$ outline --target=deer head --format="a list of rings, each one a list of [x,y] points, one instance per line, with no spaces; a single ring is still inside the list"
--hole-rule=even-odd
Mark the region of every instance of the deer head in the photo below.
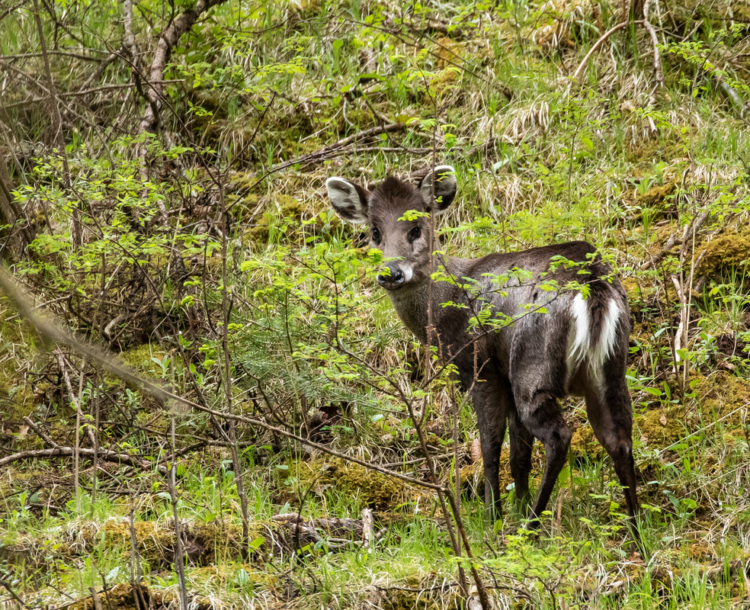
[[[432,213],[439,214],[448,209],[456,196],[457,184],[453,167],[444,165],[437,167],[423,178],[416,188],[411,184],[391,176],[371,190],[367,190],[356,184],[339,177],[329,178],[326,183],[329,198],[334,209],[341,218],[352,223],[366,223],[370,229],[370,246],[382,250],[385,263],[383,271],[377,278],[380,285],[390,291],[419,286],[429,279],[432,237],[430,233],[432,225],[428,216]]]

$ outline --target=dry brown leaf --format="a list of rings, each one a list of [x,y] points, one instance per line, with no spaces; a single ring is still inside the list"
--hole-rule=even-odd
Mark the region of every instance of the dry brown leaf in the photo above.
[[[482,457],[481,447],[479,439],[474,439],[471,444],[471,447],[470,451],[472,463],[478,462]]]

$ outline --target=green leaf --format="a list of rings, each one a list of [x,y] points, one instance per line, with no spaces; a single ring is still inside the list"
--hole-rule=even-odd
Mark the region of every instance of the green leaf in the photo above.
[[[397,220],[401,221],[405,221],[410,222],[416,220],[421,217],[430,217],[430,213],[426,212],[422,212],[415,210],[408,210]]]
[[[240,568],[237,572],[235,578],[235,583],[240,586],[247,585],[250,581],[249,574],[244,568]]]
[[[493,534],[497,536],[502,530],[503,526],[503,520],[499,519],[494,522],[493,527]]]

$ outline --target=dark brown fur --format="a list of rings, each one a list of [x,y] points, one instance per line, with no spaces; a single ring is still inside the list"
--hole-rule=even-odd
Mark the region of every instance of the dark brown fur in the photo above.
[[[571,242],[517,252],[492,254],[475,260],[439,256],[437,262],[461,284],[461,278],[472,278],[481,288],[479,296],[450,283],[430,279],[430,218],[399,221],[407,210],[427,211],[448,207],[455,194],[455,180],[450,179],[452,168],[438,168],[435,185],[423,183],[419,189],[391,177],[370,192],[352,188],[350,199],[331,198],[335,208],[360,205],[358,215],[369,223],[372,234],[371,246],[382,249],[389,273],[379,277],[403,323],[422,341],[437,346],[443,362],[454,362],[463,386],[471,391],[478,422],[486,483],[486,502],[500,514],[499,459],[508,421],[510,425],[510,463],[518,501],[528,502],[532,444],[535,437],[545,445],[546,464],[540,488],[531,508],[533,517],[544,512],[555,483],[565,463],[572,434],[561,413],[558,402],[570,394],[585,395],[589,420],[597,437],[611,457],[625,493],[628,513],[634,519],[637,509],[636,482],[632,451],[632,409],[625,376],[629,333],[629,311],[625,291],[596,254],[595,248],[586,242]],[[590,295],[585,302],[588,311],[590,346],[597,346],[602,337],[611,300],[619,310],[612,349],[596,376],[585,360],[578,365],[568,360],[575,291],[547,292],[541,285],[553,279],[561,286],[572,280],[587,284]],[[484,305],[490,305],[495,315],[517,316],[516,322],[498,331],[481,329],[469,332],[470,318]],[[485,274],[504,274],[520,268],[533,274],[532,281],[508,281],[502,286],[494,285]],[[553,257],[558,256],[583,265],[550,271]],[[546,313],[525,313],[528,304],[546,307]],[[465,304],[466,308],[442,307],[448,301]],[[333,177],[330,188],[349,188]],[[433,191],[439,202],[429,204]],[[428,334],[428,322],[435,332]]]

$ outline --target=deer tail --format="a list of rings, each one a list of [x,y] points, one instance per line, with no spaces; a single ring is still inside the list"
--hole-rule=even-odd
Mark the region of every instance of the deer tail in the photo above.
[[[623,304],[623,298],[614,287],[601,280],[590,283],[590,293],[586,299],[581,292],[577,294],[571,303],[571,323],[568,336],[568,355],[569,371],[575,371],[585,360],[593,374],[598,373],[614,351],[618,341],[619,331],[627,320],[627,311]]]

